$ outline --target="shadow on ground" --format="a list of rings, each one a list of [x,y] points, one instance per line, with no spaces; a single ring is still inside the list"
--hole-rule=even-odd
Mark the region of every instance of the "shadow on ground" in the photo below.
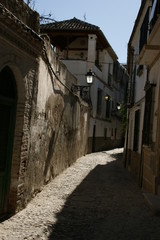
[[[57,220],[56,224],[50,227],[50,235],[49,239],[60,240],[105,240],[116,239],[129,240],[127,239],[141,240],[160,239],[160,218],[153,216],[149,209],[145,206],[141,191],[128,172],[123,168],[121,159],[123,155],[119,154],[112,155],[113,161],[105,165],[99,165],[90,173],[70,196],[69,196],[63,209],[57,216]],[[110,156],[105,153],[106,157]]]

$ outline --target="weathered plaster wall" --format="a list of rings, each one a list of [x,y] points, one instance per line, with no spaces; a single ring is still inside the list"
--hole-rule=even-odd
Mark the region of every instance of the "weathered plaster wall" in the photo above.
[[[34,111],[32,112],[31,119],[29,151],[29,156],[26,168],[24,184],[24,197],[22,200],[22,204],[26,204],[35,193],[41,190],[44,184],[45,184],[60,173],[69,166],[79,157],[87,153],[88,127],[88,105],[79,101],[72,93],[62,84],[66,85],[70,90],[71,85],[77,81],[71,73],[67,70],[66,66],[56,60],[56,56],[48,44],[47,49],[47,53],[49,57],[49,61],[51,64],[54,71],[58,70],[58,75],[63,84],[61,83],[57,80],[50,70],[45,58],[40,58],[39,63],[37,94]]]
[[[77,84],[77,79],[67,70],[66,66],[57,60],[48,40],[45,40],[47,52],[42,51],[43,45],[43,40],[33,32],[27,29],[25,24],[38,32],[38,15],[29,9],[25,3],[21,0],[1,0],[0,2],[6,7],[0,6],[3,16],[0,26],[0,71],[7,66],[13,74],[17,91],[17,97],[15,127],[13,143],[12,159],[10,161],[7,186],[8,186],[5,196],[6,201],[4,213],[9,212],[13,213],[25,207],[28,201],[49,181],[73,163],[79,157],[87,153],[88,129],[88,120],[89,116],[88,105],[82,101],[70,91],[72,84]],[[58,80],[53,73],[52,68],[58,77]]]
[[[81,101],[69,91],[71,85],[77,81],[64,65],[56,60],[56,57],[48,42],[48,49],[47,53],[52,66],[55,72],[57,71],[58,76],[64,85],[67,85],[68,89],[61,84],[53,75],[49,67],[46,63],[47,62],[43,54],[39,59],[35,56],[28,54],[29,45],[24,45],[22,50],[15,46],[6,39],[1,36],[0,41],[0,71],[7,66],[11,69],[15,78],[17,89],[17,96],[18,94],[16,117],[12,159],[10,179],[10,186],[8,192],[8,206],[7,211],[12,213],[25,207],[28,201],[49,181],[70,165],[79,157],[83,155],[87,152],[88,126],[88,105]]]

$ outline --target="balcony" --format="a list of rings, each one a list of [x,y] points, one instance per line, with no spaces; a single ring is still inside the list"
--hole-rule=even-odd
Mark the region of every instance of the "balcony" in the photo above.
[[[155,0],[152,7],[151,13],[149,19],[149,24],[150,28],[148,31],[148,35],[146,43],[143,46],[141,50],[140,48],[140,54],[138,60],[138,64],[140,65],[144,65],[152,66],[160,54],[160,40],[159,42],[160,36],[160,4],[158,0]]]
[[[143,46],[143,48],[139,56],[137,64],[138,63],[140,65],[146,65],[151,66],[156,60],[160,53],[160,45],[156,45],[146,44]]]

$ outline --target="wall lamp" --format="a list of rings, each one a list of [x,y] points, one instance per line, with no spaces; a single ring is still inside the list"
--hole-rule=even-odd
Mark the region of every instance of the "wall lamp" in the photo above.
[[[86,75],[86,80],[88,84],[93,84],[94,76],[95,76],[94,72],[91,71],[93,70],[89,70]]]
[[[121,108],[121,106],[118,102],[117,104],[117,110],[120,110]]]
[[[110,101],[110,97],[111,96],[107,95],[105,97],[106,102],[109,101]]]
[[[94,71],[93,73],[90,69],[85,76],[86,76],[86,83],[89,85],[72,85],[71,89],[73,93],[77,94],[78,91],[80,91],[80,95],[82,98],[83,99],[84,99],[86,94],[88,93],[86,92],[89,92],[90,87],[93,83],[94,77],[95,76]]]

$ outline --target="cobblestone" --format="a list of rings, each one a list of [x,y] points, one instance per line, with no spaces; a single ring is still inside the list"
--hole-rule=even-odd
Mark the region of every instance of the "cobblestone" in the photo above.
[[[90,154],[79,159],[70,167],[52,181],[29,203],[25,209],[0,224],[0,240],[44,240],[48,239],[61,240],[127,240],[160,240],[160,218],[153,215],[149,209],[145,204],[141,191],[129,173],[123,167],[121,159],[123,149],[115,149],[110,151]]]

